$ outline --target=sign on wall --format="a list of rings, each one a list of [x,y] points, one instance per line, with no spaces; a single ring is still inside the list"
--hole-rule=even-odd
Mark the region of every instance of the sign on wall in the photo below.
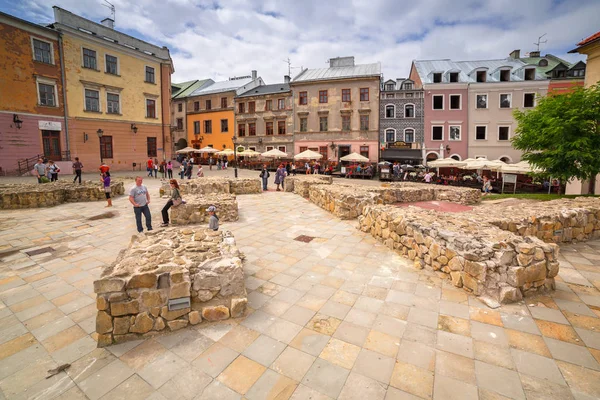
[[[62,128],[61,122],[49,121],[38,121],[38,126],[40,130],[55,130],[60,131],[62,130],[61,126]]]

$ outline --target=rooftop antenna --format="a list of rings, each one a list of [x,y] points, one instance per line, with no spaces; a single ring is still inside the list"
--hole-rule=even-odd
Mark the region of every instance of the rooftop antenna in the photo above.
[[[547,33],[544,33],[544,34],[539,37],[538,36],[538,41],[533,44],[537,46],[537,50],[539,53],[540,49],[540,44],[544,44],[547,43],[547,40],[541,40],[543,37],[547,35]]]
[[[111,13],[111,18],[113,21],[113,23],[116,22],[115,16],[116,12],[115,6],[107,0],[104,0],[105,3],[108,3],[106,4],[101,4],[104,6],[110,9]]]
[[[283,60],[288,66],[288,76],[291,76],[291,69],[295,69],[300,68],[301,70],[304,68],[300,67],[296,67],[291,65],[291,61],[289,57],[287,59]]]

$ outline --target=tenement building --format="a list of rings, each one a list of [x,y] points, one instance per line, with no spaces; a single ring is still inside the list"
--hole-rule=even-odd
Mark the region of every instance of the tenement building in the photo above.
[[[235,99],[237,140],[238,146],[260,152],[276,149],[288,154],[292,158],[294,154],[293,141],[293,98],[289,83],[289,76],[284,76],[284,83],[258,86],[239,95]]]
[[[382,83],[380,96],[379,119],[379,138],[381,151],[380,159],[392,162],[398,162],[402,164],[421,164],[424,157],[422,153],[424,138],[423,132],[424,116],[423,112],[424,104],[424,90],[416,87],[412,80],[403,78],[395,80],[388,80]]]
[[[173,155],[178,150],[188,147],[187,124],[187,104],[186,100],[189,95],[196,90],[214,83],[213,79],[207,79],[203,80],[194,80],[181,83],[172,83],[171,88],[171,118],[172,124],[171,128],[172,146]]]
[[[68,134],[72,158],[78,156],[88,171],[95,170],[100,162],[104,161],[114,170],[130,170],[139,168],[148,157],[163,159],[170,157],[170,106],[171,74],[175,72],[168,48],[157,46],[135,38],[114,29],[114,20],[107,18],[99,24],[76,15],[58,7],[54,7],[55,22],[52,27],[61,33],[67,98]]]
[[[334,161],[353,152],[359,153],[374,162],[378,161],[379,151],[379,102],[381,67],[379,63],[355,65],[354,57],[340,57],[329,60],[329,68],[315,69],[305,69],[291,81],[291,85],[294,95],[294,152],[298,153],[310,149],[323,154],[323,160]]]

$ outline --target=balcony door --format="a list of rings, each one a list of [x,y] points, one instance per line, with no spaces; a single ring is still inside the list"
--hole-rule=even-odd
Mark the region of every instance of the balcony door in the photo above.
[[[57,161],[61,161],[60,133],[60,131],[46,130],[42,130],[42,137],[43,145],[44,157],[50,160]]]

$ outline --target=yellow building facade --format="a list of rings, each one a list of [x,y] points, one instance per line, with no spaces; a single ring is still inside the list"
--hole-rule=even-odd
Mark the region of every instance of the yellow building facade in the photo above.
[[[79,157],[87,171],[96,170],[101,161],[105,162],[114,170],[134,170],[145,169],[145,161],[150,157],[161,160],[171,158],[170,131],[170,78],[173,68],[168,49],[155,46],[114,30],[110,19],[107,25],[97,24],[55,6],[55,28],[63,34],[63,51],[68,111],[69,133],[72,157]]]

